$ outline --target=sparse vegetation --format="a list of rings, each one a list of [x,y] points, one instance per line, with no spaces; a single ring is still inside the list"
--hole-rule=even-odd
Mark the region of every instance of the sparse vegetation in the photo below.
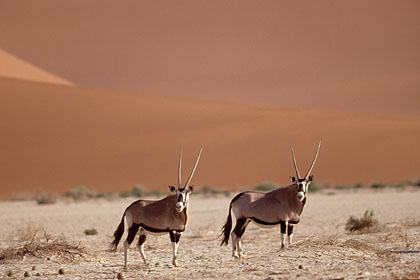
[[[266,181],[257,185],[254,189],[258,191],[262,191],[266,192],[271,191],[279,187],[276,183],[268,181]]]
[[[57,236],[50,236],[44,229],[42,236],[40,233],[41,229],[30,224],[25,224],[27,225],[16,232],[17,241],[13,246],[0,250],[0,260],[6,260],[19,259],[29,255],[37,257],[46,257],[56,256],[73,261],[78,257],[84,258],[85,256],[89,255],[87,249],[83,247],[80,243],[69,242],[63,235]]]
[[[386,188],[387,186],[386,184],[382,183],[375,183],[371,185],[372,190],[373,189],[377,189],[377,190]]]
[[[215,189],[212,187],[208,185],[204,185],[202,188],[197,191],[195,191],[191,194],[196,194],[213,195],[217,195],[222,194],[226,196],[229,196],[230,194],[230,192],[225,190],[221,190]]]
[[[85,186],[80,186],[66,192],[64,197],[71,198],[75,201],[85,200],[87,199],[96,198],[98,197],[98,193],[97,195],[96,191],[90,189]]]
[[[148,194],[148,192],[146,188],[140,185],[135,185],[132,190],[128,191],[124,191],[120,192],[120,197],[124,197],[122,198],[129,197],[142,197]]]
[[[85,235],[97,235],[98,233],[96,229],[94,228],[90,228],[92,229],[87,229],[84,231]]]
[[[55,196],[51,194],[47,193],[40,193],[35,196],[35,202],[36,200],[37,204],[42,205],[52,204],[56,203],[57,200]]]
[[[363,217],[359,218],[355,218],[354,216],[350,216],[346,223],[345,228],[347,231],[354,232],[366,233],[367,232],[374,232],[378,231],[379,227],[379,223],[377,219],[374,216],[373,210],[366,210],[364,213]]]
[[[308,190],[310,192],[317,192],[321,190],[322,189],[320,184],[315,181],[314,181],[309,185]]]

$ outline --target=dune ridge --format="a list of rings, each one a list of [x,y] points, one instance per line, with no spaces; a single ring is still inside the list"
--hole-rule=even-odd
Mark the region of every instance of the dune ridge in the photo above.
[[[55,75],[44,70],[5,51],[0,48],[0,77],[5,77],[17,79],[33,81],[49,83],[67,85],[72,85],[73,83],[61,77]]]
[[[148,188],[166,191],[168,185],[176,183],[178,154],[181,147],[184,151],[183,176],[187,177],[200,146],[205,147],[193,183],[199,186],[206,184],[225,189],[249,188],[262,181],[269,180],[285,185],[294,173],[289,147],[294,144],[299,168],[304,172],[312,160],[318,141],[322,140],[321,152],[313,172],[320,183],[347,184],[381,182],[398,182],[408,179],[417,179],[420,162],[418,146],[420,139],[420,118],[416,117],[335,112],[322,110],[286,109],[275,106],[266,106],[210,101],[196,99],[111,91],[0,78],[0,126],[2,134],[0,138],[0,197],[6,198],[21,192],[34,191],[63,192],[78,185],[84,185],[102,192],[130,189],[135,184],[142,184]]]

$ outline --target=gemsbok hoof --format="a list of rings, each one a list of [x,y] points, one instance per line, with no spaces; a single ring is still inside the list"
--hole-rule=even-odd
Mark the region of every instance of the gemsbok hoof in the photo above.
[[[175,260],[176,261],[172,261],[174,262],[172,263],[174,267],[179,267],[179,263]]]

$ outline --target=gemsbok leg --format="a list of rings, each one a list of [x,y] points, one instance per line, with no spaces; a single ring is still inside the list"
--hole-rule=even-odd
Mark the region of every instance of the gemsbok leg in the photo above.
[[[290,224],[289,224],[287,229],[288,239],[288,243],[289,245],[292,244],[293,234],[294,225]]]
[[[139,228],[139,225],[137,224],[133,224],[129,227],[128,234],[128,235],[124,243],[124,255],[125,267],[129,266],[128,265],[129,259],[129,247],[133,241],[137,232]]]
[[[282,251],[284,249],[284,245],[286,241],[286,232],[288,224],[287,222],[280,222],[281,238],[281,247]]]
[[[178,262],[177,262],[176,258],[179,242],[181,235],[181,233],[174,231],[173,231],[169,233],[170,235],[171,242],[173,250],[173,259],[172,264],[177,267],[178,266]]]
[[[140,253],[142,258],[144,262],[144,264],[148,264],[146,258],[144,251],[144,244],[146,240],[146,233],[142,230],[140,230],[139,238],[138,243]]]
[[[232,256],[240,259],[245,258],[244,254],[242,252],[241,243],[241,239],[249,222],[246,218],[239,218],[241,219],[237,219],[235,227],[231,235],[232,237],[232,243],[233,249]]]

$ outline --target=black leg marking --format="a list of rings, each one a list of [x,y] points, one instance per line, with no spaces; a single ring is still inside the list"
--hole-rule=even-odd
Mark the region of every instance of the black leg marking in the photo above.
[[[138,244],[139,248],[146,240],[146,236],[145,234],[141,234],[139,237]]]
[[[286,222],[280,222],[280,225],[281,233],[286,234]]]
[[[287,232],[289,236],[292,234],[293,234],[294,225],[290,225],[289,223],[288,227]]]
[[[178,243],[179,243],[180,237],[181,237],[181,233],[176,233],[175,236],[175,242]]]
[[[128,235],[126,240],[130,246],[131,242],[132,243],[139,228],[139,225],[138,224],[134,224],[129,228]]]
[[[234,227],[234,232],[237,237],[240,238],[241,238],[244,233],[246,228],[245,223],[246,225],[247,219],[245,218],[239,218],[241,219],[237,219],[235,229]]]

